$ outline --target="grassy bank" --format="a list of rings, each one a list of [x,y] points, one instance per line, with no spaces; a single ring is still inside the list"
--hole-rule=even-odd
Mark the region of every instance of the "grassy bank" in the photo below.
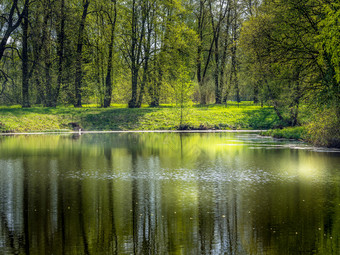
[[[71,130],[79,128],[90,131],[93,130],[171,130],[178,129],[180,122],[180,110],[174,106],[168,105],[164,105],[156,108],[144,107],[137,109],[130,109],[123,105],[114,105],[109,108],[99,108],[92,105],[87,105],[82,108],[64,107],[51,108],[35,107],[24,109],[18,106],[4,107],[0,107],[0,132],[17,132]],[[248,102],[243,102],[238,105],[237,103],[229,103],[228,106],[222,105],[193,106],[184,110],[183,119],[184,127],[188,129],[265,129],[274,128],[279,125],[278,119],[271,107],[261,107]]]
[[[298,140],[309,140],[308,137],[308,132],[306,127],[302,126],[298,127],[289,127],[281,129],[272,129],[265,131],[261,133],[262,135],[271,136],[277,138],[293,139]]]

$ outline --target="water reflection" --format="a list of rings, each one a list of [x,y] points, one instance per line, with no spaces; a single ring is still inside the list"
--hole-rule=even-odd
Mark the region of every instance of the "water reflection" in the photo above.
[[[132,133],[128,134],[86,134],[76,138],[69,136],[34,136],[0,137],[0,254],[339,254],[340,236],[340,160],[339,153],[316,152],[308,150],[295,150],[287,147],[287,142],[260,138],[255,135],[221,134],[173,134]],[[281,149],[274,149],[277,144]]]

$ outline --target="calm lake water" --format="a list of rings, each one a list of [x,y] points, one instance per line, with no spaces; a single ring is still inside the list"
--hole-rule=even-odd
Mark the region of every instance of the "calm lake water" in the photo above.
[[[260,137],[255,134],[227,133],[116,133],[110,134],[56,135],[0,136],[0,254],[308,254],[340,254],[340,151],[317,150],[301,143]]]

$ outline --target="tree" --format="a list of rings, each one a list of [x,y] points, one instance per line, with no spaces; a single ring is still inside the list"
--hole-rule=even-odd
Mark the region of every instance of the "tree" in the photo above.
[[[211,24],[213,31],[213,41],[215,66],[214,70],[215,92],[215,104],[222,104],[222,95],[224,75],[225,64],[227,55],[227,50],[229,42],[229,28],[231,24],[231,0],[227,1],[223,0],[214,4],[217,11],[215,15],[212,1],[209,2],[209,7],[211,19]],[[220,45],[220,39],[223,35],[224,41],[222,45]],[[220,46],[222,46],[222,53],[220,50]],[[221,53],[223,54],[221,58]]]
[[[12,1],[5,1],[1,4],[0,9],[2,13],[0,16],[0,34],[2,38],[1,37],[0,46],[0,62],[4,54],[5,50],[11,48],[6,46],[9,40],[11,35],[20,25],[25,15],[26,17],[27,15],[27,10],[29,6],[29,0],[24,0],[22,6],[20,5],[20,1],[18,0],[14,0]]]
[[[113,48],[115,33],[116,22],[117,16],[117,5],[116,0],[112,0],[113,6],[113,11],[111,8],[111,13],[107,13],[107,15],[111,29],[110,41],[108,46],[109,50],[108,61],[106,78],[105,89],[104,102],[103,106],[105,107],[109,107],[111,103],[112,91],[112,79],[111,75],[113,62]]]
[[[187,66],[183,65],[179,65],[176,72],[177,74],[175,79],[172,84],[174,93],[174,98],[176,105],[177,109],[179,109],[178,116],[179,114],[179,125],[178,129],[186,129],[185,121],[187,113],[185,110],[189,106],[191,101],[192,87],[192,82],[190,78],[190,73],[187,69]]]
[[[332,106],[336,108],[338,119],[340,119],[340,32],[338,28],[340,19],[340,3],[334,2],[325,1],[321,10],[323,18],[318,24],[318,29],[321,31],[317,37],[318,40],[317,47],[320,53],[319,56],[319,62],[324,66],[325,70],[323,73],[324,86],[322,95],[327,97],[329,103],[334,105]]]
[[[149,0],[132,0],[127,3],[127,15],[130,19],[130,27],[125,27],[127,36],[127,39],[124,38],[124,44],[125,58],[128,62],[129,67],[131,72],[131,98],[128,104],[130,108],[134,108],[138,107],[138,98],[143,91],[144,90],[138,91],[138,83],[139,73],[140,69],[145,57],[145,53],[147,53],[143,51],[143,42],[146,38],[146,30],[148,13],[151,7]]]
[[[4,56],[5,51],[9,49],[14,49],[10,46],[8,46],[8,42],[11,38],[11,36],[16,29],[21,25],[22,25],[23,34],[22,39],[22,98],[23,96],[22,103],[23,107],[30,107],[29,98],[28,69],[27,42],[28,38],[28,16],[29,0],[25,0],[20,4],[20,0],[15,0],[11,1],[5,1],[1,4],[0,9],[2,13],[0,17],[0,33],[1,37],[0,46],[0,62]],[[4,71],[0,69],[0,78],[4,78],[4,82],[2,85],[1,95],[3,93],[4,87],[8,80],[8,76]]]
[[[82,58],[84,39],[84,34],[86,18],[88,14],[88,9],[90,2],[89,0],[83,0],[83,10],[78,30],[78,35],[76,52],[76,56],[75,69],[76,67],[75,76],[75,99],[74,106],[77,107],[82,107],[82,97],[81,93],[82,87],[83,77],[82,62]]]
[[[29,21],[28,14],[29,16],[28,5],[27,8],[24,8],[23,13],[22,32],[23,30],[22,41],[22,107],[30,107],[29,96],[29,86],[28,65],[28,33]]]
[[[269,101],[272,105],[283,125],[294,125],[298,124],[298,111],[301,98],[306,97],[307,88],[312,89],[311,84],[317,85],[319,77],[320,67],[317,61],[318,51],[315,50],[315,40],[317,32],[313,24],[318,20],[311,20],[312,12],[317,11],[318,7],[313,6],[310,1],[298,1],[294,0],[284,1],[268,1],[263,3],[256,16],[252,16],[249,20],[244,23],[241,39],[243,50],[248,56],[247,60],[252,66],[255,83],[259,82],[263,84],[263,94],[266,94]]]
[[[199,40],[198,44],[197,45],[197,69],[196,73],[197,77],[197,81],[199,85],[200,93],[200,103],[204,105],[205,104],[207,103],[205,87],[205,80],[208,68],[211,58],[210,59],[211,54],[211,50],[209,50],[209,53],[207,59],[206,57],[206,61],[202,60],[203,48],[203,46],[205,38],[205,31],[207,20],[208,11],[206,6],[207,0],[199,0],[199,6],[197,14],[196,13],[197,19],[197,32]],[[205,65],[202,74],[202,61],[204,61]]]
[[[57,104],[60,93],[60,90],[63,83],[64,62],[65,41],[65,23],[66,19],[65,10],[65,0],[60,0],[60,11],[58,17],[57,39],[58,43],[57,49],[58,63],[58,73],[57,84],[56,89],[54,95],[54,99],[53,106],[56,106]]]
[[[236,94],[236,101],[240,103],[240,97],[239,80],[238,75],[239,63],[237,53],[237,48],[239,37],[239,8],[238,1],[233,0],[231,4],[232,4],[231,12],[232,18],[228,27],[230,26],[231,27],[230,36],[232,40],[230,44],[230,62],[229,83],[226,88],[224,93],[223,100],[224,103],[227,103],[228,97],[231,91],[232,87],[234,87]]]

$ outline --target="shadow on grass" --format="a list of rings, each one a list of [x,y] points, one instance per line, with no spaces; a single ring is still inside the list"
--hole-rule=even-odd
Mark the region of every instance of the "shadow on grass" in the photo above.
[[[82,117],[80,123],[83,128],[87,130],[133,130],[141,127],[140,122],[143,117],[147,114],[161,110],[158,108],[138,108],[134,109],[124,108],[109,108],[107,109],[100,109],[100,111],[96,113],[88,113]]]
[[[49,121],[50,116],[56,116],[55,121],[59,122],[59,125],[63,127],[77,130],[79,128],[86,130],[119,130],[164,129],[175,128],[175,120],[171,109],[175,109],[175,105],[163,105],[159,107],[145,107],[133,109],[127,108],[121,105],[108,108],[87,107],[77,108],[65,106],[55,108],[35,107],[30,108],[10,107],[0,107],[0,116],[10,119],[13,115],[18,118],[33,114],[27,118],[37,122],[45,121]],[[241,102],[239,108],[237,102],[228,102],[228,106],[222,105],[195,105],[192,107],[199,111],[211,110],[212,120],[212,127],[224,129],[226,126],[219,126],[218,123],[225,123],[221,120],[215,120],[219,115],[222,119],[226,116],[231,116],[228,125],[235,122],[235,128],[242,129],[265,129],[274,128],[280,126],[279,121],[273,109],[268,107],[261,108],[257,105],[247,102]],[[34,114],[41,115],[50,115],[45,119],[35,118]],[[205,124],[203,119],[201,123],[197,123],[197,127],[201,124]],[[152,113],[160,112],[160,114],[152,114]],[[12,121],[18,121],[14,117]],[[198,116],[206,116],[198,114]]]
[[[245,123],[248,123],[250,128],[255,129],[269,129],[273,128],[278,127],[281,125],[279,119],[272,108],[259,108],[261,109],[248,110],[244,111],[244,116],[241,120]]]
[[[29,108],[5,107],[1,107],[0,110],[0,115],[13,115],[19,117],[29,114],[48,114],[57,115],[70,114],[74,113],[78,110],[77,108],[65,107],[60,107],[55,108],[51,107],[33,107]]]
[[[13,119],[13,121],[18,121],[14,118],[23,118],[26,116],[34,121],[41,122],[41,118],[35,118],[34,114],[45,116],[54,116],[58,118],[61,125],[66,128],[73,129],[81,128],[85,130],[131,130],[136,129],[141,126],[140,120],[147,114],[158,111],[165,108],[171,108],[171,106],[153,108],[149,107],[145,107],[136,109],[131,109],[120,106],[105,108],[89,107],[77,108],[64,106],[66,107],[49,108],[45,107],[33,107],[29,108],[13,107],[0,107],[0,120],[2,115],[4,119]]]

